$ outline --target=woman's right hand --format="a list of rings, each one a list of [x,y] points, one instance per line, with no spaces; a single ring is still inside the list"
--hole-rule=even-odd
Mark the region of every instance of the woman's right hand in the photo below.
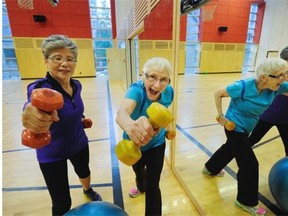
[[[32,105],[30,104],[28,104],[25,108],[22,114],[22,125],[26,128],[36,133],[43,133],[48,131],[53,121],[59,121],[57,110],[50,113],[49,114],[38,109]]]
[[[147,145],[145,144],[149,143],[153,136],[156,134],[154,130],[147,117],[143,116],[141,116],[141,117],[134,121],[130,127],[128,131],[126,131],[130,139],[136,144],[140,146]]]

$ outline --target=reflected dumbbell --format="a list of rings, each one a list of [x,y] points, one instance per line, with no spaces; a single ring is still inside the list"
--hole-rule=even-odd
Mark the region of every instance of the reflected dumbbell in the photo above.
[[[231,131],[235,129],[236,125],[233,121],[228,120],[224,115],[218,115],[216,118],[217,122],[221,125],[225,127],[228,131]]]
[[[176,133],[175,130],[170,129],[166,130],[165,135],[165,136],[168,140],[172,140],[176,137]]]

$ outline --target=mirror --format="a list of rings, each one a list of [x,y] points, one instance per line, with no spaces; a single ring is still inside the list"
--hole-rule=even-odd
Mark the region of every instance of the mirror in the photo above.
[[[228,1],[218,1],[219,3],[216,8],[213,20],[203,22],[203,12],[206,17],[207,7],[201,11],[193,11],[191,16],[187,15],[186,67],[185,74],[178,76],[177,101],[177,134],[175,143],[174,160],[172,168],[179,181],[195,205],[200,215],[241,215],[245,212],[233,205],[237,195],[237,174],[238,168],[234,159],[225,167],[225,178],[203,175],[202,170],[206,162],[219,147],[226,142],[226,138],[223,127],[218,124],[216,120],[217,111],[214,102],[214,92],[219,89],[245,77],[245,72],[250,71],[254,72],[255,56],[260,53],[254,48],[260,46],[250,36],[252,25],[256,33],[257,26],[257,22],[261,22],[264,15],[264,1],[242,1],[241,5],[233,4],[227,5]],[[275,151],[283,153],[283,149],[274,145],[284,146],[280,141],[273,140],[273,149],[267,145],[263,146],[265,137],[260,148],[254,149],[259,163],[259,205],[268,207],[273,205],[273,212],[266,208],[268,214],[275,214],[279,210],[270,192],[268,182],[269,170],[278,157]],[[243,24],[244,28],[243,38],[239,39],[231,38],[232,32],[236,27],[231,22],[239,12],[239,8],[245,5],[247,14],[246,21],[237,20]],[[223,112],[227,109],[230,99],[222,99]],[[271,131],[266,138],[266,143],[272,136],[276,137],[280,133]],[[227,31],[223,31],[224,22],[229,23]],[[202,22],[202,30],[193,28]],[[246,35],[247,22],[249,18],[249,31]],[[221,13],[226,14],[225,21],[221,18]],[[202,42],[198,42],[198,31]],[[179,64],[185,59],[178,58]],[[253,42],[246,45],[247,40]],[[209,10],[213,6],[207,5]],[[202,21],[199,19],[202,12]],[[271,33],[267,32],[263,37]],[[259,21],[257,16],[261,17]]]
[[[225,202],[220,199],[221,195],[218,189],[223,190],[229,201],[235,199],[234,194],[230,191],[235,191],[236,181],[230,176],[225,179],[225,187],[215,179],[208,179],[202,173],[202,169],[205,163],[209,158],[225,140],[225,135],[222,127],[215,122],[216,110],[214,103],[214,92],[219,88],[237,79],[241,78],[241,74],[235,74],[232,76],[228,76],[216,74],[199,74],[200,70],[200,45],[199,38],[200,10],[194,10],[190,15],[186,14],[186,22],[180,22],[179,30],[184,27],[180,25],[185,25],[186,29],[186,35],[185,46],[186,54],[185,58],[178,58],[178,65],[185,64],[185,71],[184,75],[179,75],[177,79],[177,105],[176,109],[177,121],[177,133],[174,152],[174,162],[172,168],[178,179],[199,211],[200,215],[205,215],[209,214],[213,215],[222,214],[221,211],[215,212],[215,206],[218,209],[228,209],[235,215],[239,214],[238,209],[234,208],[233,203],[227,207]],[[213,60],[210,55],[210,59],[204,59],[202,54],[202,61],[205,60],[211,64]],[[180,44],[182,42],[180,38],[176,43]],[[223,101],[223,107],[227,107],[225,101]]]

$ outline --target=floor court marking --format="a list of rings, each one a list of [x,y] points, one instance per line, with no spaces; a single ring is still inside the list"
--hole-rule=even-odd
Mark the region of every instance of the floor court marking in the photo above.
[[[112,108],[110,91],[109,86],[109,82],[107,79],[107,85],[108,105],[109,126],[110,140],[110,148],[112,171],[112,177],[113,191],[114,203],[123,209],[124,209],[123,195],[122,190],[120,173],[119,168],[119,162],[114,150],[115,148],[116,142],[114,126],[115,122],[113,116],[113,112]]]

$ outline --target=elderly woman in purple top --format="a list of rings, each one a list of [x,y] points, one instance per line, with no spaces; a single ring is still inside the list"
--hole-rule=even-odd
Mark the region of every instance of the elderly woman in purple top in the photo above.
[[[28,100],[25,104],[22,116],[22,122],[23,126],[37,133],[41,133],[50,129],[52,138],[49,144],[36,150],[38,162],[43,175],[52,200],[52,215],[62,215],[71,209],[71,200],[68,177],[67,164],[67,159],[71,162],[83,188],[84,195],[93,201],[102,201],[101,196],[90,187],[89,150],[88,143],[88,139],[84,131],[83,120],[84,105],[81,96],[82,85],[78,80],[72,79],[76,66],[78,50],[77,45],[64,35],[52,35],[42,42],[42,51],[48,71],[46,77],[38,80],[28,85],[27,90]],[[64,99],[64,106],[59,110],[48,114],[39,110],[31,104],[31,93],[35,88],[52,88],[61,93]]]
[[[249,137],[249,141],[251,145],[252,146],[261,140],[268,131],[274,126],[276,126],[279,132],[281,138],[283,142],[286,156],[288,156],[288,114],[287,110],[288,106],[288,98],[285,94],[281,94],[277,96],[276,97],[273,102],[269,107],[262,115],[258,123],[254,129]],[[280,53],[280,57],[284,60],[288,61],[288,47],[287,45]],[[288,71],[286,74],[286,81],[288,81]]]

